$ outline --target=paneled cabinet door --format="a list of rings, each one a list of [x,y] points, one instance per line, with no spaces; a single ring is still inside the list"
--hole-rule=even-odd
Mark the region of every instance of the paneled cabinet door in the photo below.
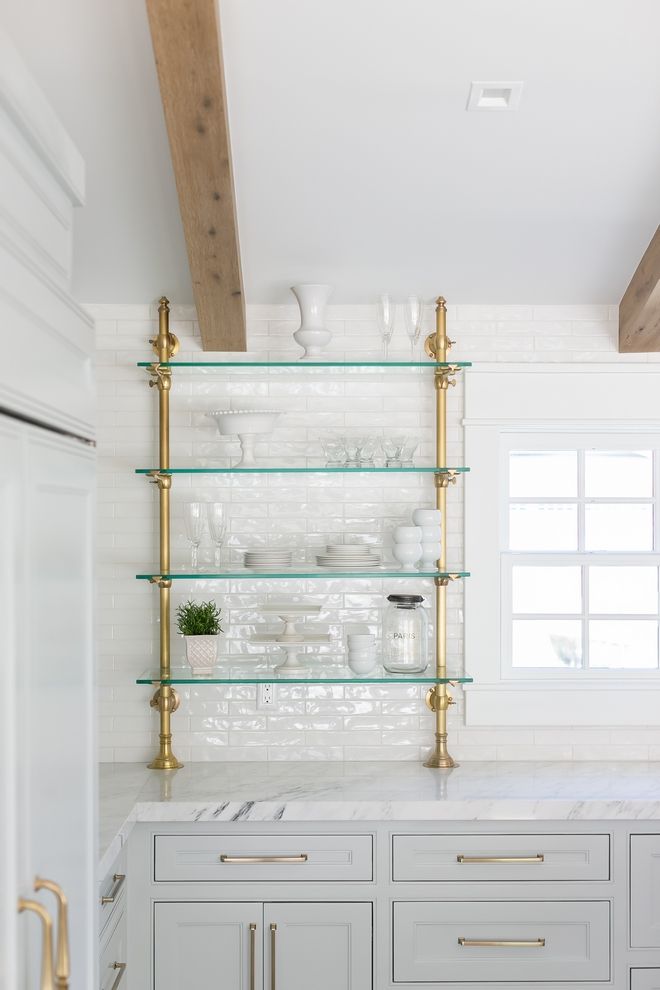
[[[264,907],[264,936],[266,940],[265,957],[265,983],[268,990],[346,990],[372,990],[372,905],[368,903],[266,903]]]
[[[263,930],[262,919],[263,905],[253,903],[222,903],[206,902],[155,903],[154,976],[154,990],[209,990],[214,987],[225,987],[232,990],[262,990],[262,950]]]
[[[660,990],[660,969],[633,969],[631,972],[631,990]]]
[[[660,901],[657,894],[660,889],[660,835],[632,835],[630,839],[630,889],[631,944],[632,948],[660,948]]]

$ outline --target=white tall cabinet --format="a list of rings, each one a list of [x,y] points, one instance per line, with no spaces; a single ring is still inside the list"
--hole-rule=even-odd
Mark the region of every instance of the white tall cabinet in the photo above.
[[[57,934],[57,900],[49,890],[34,891],[37,875],[59,884],[68,899],[72,990],[87,990],[95,985],[95,788],[93,600],[92,550],[95,491],[93,434],[93,329],[91,321],[69,294],[73,209],[82,202],[84,171],[82,159],[7,37],[0,33],[0,319],[2,346],[0,369],[0,634],[3,676],[0,692],[0,983],[2,990],[36,990],[40,985],[42,926],[34,912],[17,913],[18,898],[37,900],[49,911]]]

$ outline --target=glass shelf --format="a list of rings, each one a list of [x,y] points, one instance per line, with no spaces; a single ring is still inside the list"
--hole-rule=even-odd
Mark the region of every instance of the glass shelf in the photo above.
[[[156,468],[148,468],[136,469],[135,473],[141,475],[148,475],[155,472],[172,475],[185,474],[298,474],[302,473],[333,474],[396,474],[400,473],[417,474],[456,474],[469,472],[470,468],[464,467],[450,468],[446,467],[414,466],[387,467],[383,466],[373,466],[316,465],[312,466],[286,467],[189,467],[169,468],[162,471]]]
[[[471,367],[471,362],[452,361],[448,362],[416,361],[308,361],[295,360],[291,361],[179,361],[161,362],[161,367],[178,368],[233,368],[237,367],[288,368],[330,367],[341,368],[442,368],[464,368]],[[153,360],[137,362],[137,367],[149,367],[158,362],[155,356]]]
[[[453,580],[469,577],[471,573],[466,571],[408,570],[397,569],[394,565],[386,565],[380,568],[376,567],[365,571],[351,569],[347,570],[317,567],[309,564],[299,564],[283,570],[274,570],[252,569],[237,566],[225,571],[212,573],[200,572],[175,572],[159,575],[157,571],[146,574],[136,574],[137,580],[151,580],[159,577],[164,580],[220,580],[263,579],[333,579],[368,578],[372,579],[391,578],[405,579],[426,578],[442,578]]]
[[[458,675],[440,678],[427,672],[423,674],[390,674],[381,667],[377,667],[369,675],[356,675],[346,666],[337,664],[309,663],[297,669],[281,670],[274,662],[266,664],[263,660],[234,659],[216,663],[210,676],[193,674],[190,667],[172,667],[168,678],[161,679],[159,671],[144,671],[136,680],[137,684],[155,685],[160,683],[169,685],[244,684],[280,683],[285,684],[344,684],[348,683],[381,684],[405,684],[472,683],[473,678]]]

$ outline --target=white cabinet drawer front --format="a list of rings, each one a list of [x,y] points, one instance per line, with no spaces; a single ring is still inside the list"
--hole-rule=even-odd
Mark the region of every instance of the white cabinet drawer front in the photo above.
[[[533,881],[561,881],[608,880],[610,873],[610,835],[550,835],[546,834],[508,835],[455,835],[437,834],[433,835],[395,835],[393,839],[393,880],[398,881]]]
[[[630,890],[631,944],[633,948],[660,948],[660,835],[632,835],[630,839]]]
[[[160,882],[196,881],[203,882],[270,881],[280,882],[311,881],[371,881],[373,872],[372,861],[372,837],[368,835],[304,835],[256,835],[252,836],[212,835],[163,835],[155,837],[155,881]]]
[[[394,904],[394,982],[430,982],[434,983],[471,981],[493,983],[581,981],[609,980],[610,967],[610,933],[609,902],[584,901],[558,902],[519,901],[513,902],[398,902]]]
[[[115,912],[124,904],[126,888],[126,854],[124,849],[117,857],[113,866],[104,879],[98,887],[99,907],[99,929],[102,933],[110,921]]]
[[[630,986],[631,990],[660,990],[660,969],[635,969],[631,971],[631,981]]]
[[[126,917],[123,909],[114,917],[107,936],[101,948],[99,984],[100,990],[119,990],[127,985],[127,934]]]

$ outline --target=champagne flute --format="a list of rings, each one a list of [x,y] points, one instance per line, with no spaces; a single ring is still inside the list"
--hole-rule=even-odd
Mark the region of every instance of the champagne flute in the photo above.
[[[388,357],[389,345],[393,334],[396,305],[388,294],[383,294],[379,296],[377,304],[377,322],[383,344],[383,360],[387,361]]]
[[[200,502],[185,502],[183,508],[185,530],[187,538],[191,546],[191,567],[194,572],[198,569],[198,552],[204,530],[204,503]]]
[[[415,351],[420,338],[423,316],[423,301],[417,296],[411,295],[407,297],[404,308],[404,312],[405,328],[410,340],[411,350],[411,361],[415,359]]]
[[[207,504],[207,515],[210,534],[214,545],[214,565],[217,572],[220,568],[221,562],[221,551],[225,540],[227,527],[223,503],[216,502],[212,502]]]

